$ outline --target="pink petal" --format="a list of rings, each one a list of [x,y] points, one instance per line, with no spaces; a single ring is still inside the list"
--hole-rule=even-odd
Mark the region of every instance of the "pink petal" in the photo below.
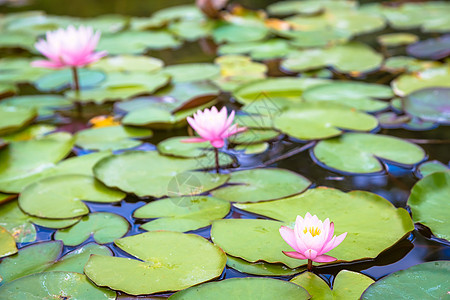
[[[221,140],[216,140],[210,141],[212,146],[216,148],[222,148],[224,145],[225,144],[223,139]]]
[[[347,232],[336,237],[336,236],[322,249],[321,253],[325,253],[333,249],[339,245],[345,238],[347,234]]]
[[[320,255],[316,257],[313,261],[320,263],[331,262],[336,261],[337,259],[331,256],[327,255],[323,255],[325,254],[321,255]]]
[[[206,140],[202,138],[194,138],[196,137],[192,138],[186,139],[181,140],[181,142],[186,143],[200,143],[208,141],[209,140]]]
[[[314,261],[314,260],[317,256],[318,252],[312,249],[309,249],[305,252],[304,253],[305,257]]]
[[[64,65],[58,62],[43,60],[39,60],[31,62],[31,65],[34,67],[38,67],[54,69],[59,69],[65,67]]]
[[[296,237],[293,229],[290,228],[285,226],[281,226],[281,227],[279,230],[280,233],[285,242],[295,250],[298,252],[301,252],[299,248],[298,250],[296,239]]]
[[[292,258],[304,260],[307,259],[303,254],[296,252],[292,252],[282,251],[285,255]]]

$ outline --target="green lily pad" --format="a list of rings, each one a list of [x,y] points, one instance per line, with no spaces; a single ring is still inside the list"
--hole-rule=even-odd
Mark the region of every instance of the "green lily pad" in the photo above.
[[[300,30],[278,31],[277,33],[282,36],[286,37],[290,39],[290,45],[299,48],[316,48],[329,47],[334,45],[346,43],[350,40],[352,36],[351,32],[339,29],[334,28],[334,29],[327,28],[325,29],[319,29],[304,31]]]
[[[393,245],[414,229],[413,223],[407,211],[402,208],[396,208],[387,200],[373,193],[362,191],[353,191],[345,193],[335,189],[324,187],[311,189],[302,194],[279,200],[258,203],[240,204],[234,204],[237,208],[286,222],[289,224],[294,222],[297,215],[305,215],[307,211],[323,220],[328,218],[335,223],[335,234],[348,233],[341,245],[327,253],[341,261],[351,261],[377,257],[380,253]],[[279,226],[269,230],[269,234],[278,233]],[[234,242],[230,242],[226,245],[235,249]],[[281,247],[278,251],[284,250],[285,246]],[[249,251],[254,251],[248,245]],[[230,231],[229,235],[234,234]]]
[[[417,42],[420,39],[417,35],[409,33],[403,33],[400,32],[396,33],[384,34],[377,37],[377,41],[382,45],[388,47],[395,47],[407,45]]]
[[[116,34],[104,34],[100,40],[97,49],[100,50],[106,50],[110,55],[137,54],[143,53],[148,49],[157,49],[174,48],[180,46],[180,42],[173,37],[170,33],[163,31],[124,31]]]
[[[161,70],[165,63],[161,60],[156,58],[146,56],[122,55],[118,55],[116,56],[106,57],[95,63],[90,65],[89,68],[93,69],[97,69],[106,72],[146,72],[151,73],[156,72]]]
[[[269,141],[273,140],[280,136],[280,132],[273,130],[250,129],[248,129],[245,131],[237,134],[230,137],[229,136],[229,140],[231,143],[238,144],[247,144],[245,145],[253,144],[257,144],[262,142]]]
[[[0,208],[0,225],[9,231],[9,232],[18,243],[22,243],[31,242],[35,241],[36,237],[36,227],[32,224],[31,217],[21,211],[18,205],[17,201],[11,201],[1,205]]]
[[[21,209],[25,212],[31,215],[43,218],[58,219],[67,219],[85,215],[89,213],[89,209],[81,200],[103,203],[107,203],[118,202],[124,198],[125,194],[119,191],[113,190],[108,188],[101,183],[90,176],[80,175],[62,175],[64,176],[51,177],[41,180],[27,186],[22,192],[19,197],[19,204]]]
[[[338,72],[348,74],[351,76],[359,76],[363,73],[374,71],[381,67],[384,58],[367,45],[356,42],[352,42],[346,44],[334,46],[326,49],[310,49],[299,51],[294,51],[289,54],[286,59],[282,62],[281,67],[289,71],[296,72],[301,72],[330,66]]]
[[[233,148],[238,151],[243,151],[244,154],[248,155],[259,154],[264,152],[269,148],[269,144],[267,143],[257,143],[259,144],[255,144],[245,145],[246,144],[241,145],[237,145],[237,146]]]
[[[46,169],[51,167],[70,153],[73,143],[73,139],[71,135],[67,133],[60,132],[58,133],[50,134],[43,137],[27,141],[13,142],[6,147],[0,150],[0,181],[1,191],[8,192],[20,192],[22,189],[12,189],[11,186],[18,182],[42,172]]]
[[[16,242],[14,238],[10,233],[10,232],[3,227],[0,226],[0,258],[14,254],[18,252],[18,250],[16,246]]]
[[[242,25],[235,24],[225,23],[214,29],[212,35],[216,43],[234,43],[251,42],[263,40],[269,33],[269,29],[264,26],[260,26]]]
[[[33,50],[33,45],[35,41],[35,37],[32,35],[28,33],[20,32],[8,32],[8,34],[2,34],[0,37],[0,48],[20,48],[28,50]]]
[[[397,95],[402,97],[410,94],[413,92],[423,89],[433,87],[437,87],[450,88],[450,64],[447,64],[441,67],[430,68],[411,74],[404,74],[398,77],[391,82],[392,89]]]
[[[190,158],[196,157],[205,156],[207,152],[212,151],[213,147],[209,142],[195,143],[185,143],[181,141],[185,140],[192,137],[189,136],[175,136],[177,137],[172,137],[162,141],[157,146],[158,150],[161,154],[174,156],[179,157],[192,157]]]
[[[92,213],[81,218],[79,222],[72,227],[56,231],[54,238],[56,240],[60,240],[67,246],[75,246],[81,244],[91,236],[92,236],[97,243],[104,244],[113,242],[114,240],[123,236],[128,232],[130,226],[124,218],[116,214],[103,212],[99,212],[95,213]]]
[[[434,68],[442,66],[440,62],[419,60],[412,57],[406,56],[394,56],[386,59],[382,68],[384,70],[388,72],[394,73],[405,72],[415,72],[424,70],[430,68]]]
[[[278,1],[272,4],[267,7],[269,13],[276,15],[290,15],[295,13],[302,14],[315,14],[319,13],[324,10],[328,10],[333,11],[340,9],[350,9],[356,7],[356,2],[352,1],[341,1],[319,0],[309,0],[295,1],[289,0],[291,1]]]
[[[71,69],[64,69],[47,74],[41,77],[34,82],[37,89],[44,92],[59,91],[63,90],[72,86],[73,82],[73,77]],[[85,69],[79,69],[78,72],[80,88],[83,89],[96,86],[104,80],[106,76],[103,72]]]
[[[347,105],[348,106],[359,110],[368,111],[377,111],[385,109],[389,106],[389,102],[384,101],[380,101],[377,99],[388,99],[393,97],[394,95],[392,91],[389,87],[384,85],[359,82],[354,82],[339,81],[318,86],[308,89],[303,93],[302,98],[308,102],[313,102],[324,101]]]
[[[18,253],[12,256],[3,259],[0,265],[0,275],[3,279],[0,283],[0,294],[3,295],[2,290],[4,288],[4,284],[25,276],[43,271],[57,259],[61,253],[63,245],[58,241],[48,241],[34,244],[20,249]]]
[[[289,268],[283,264],[268,263],[263,261],[259,261],[254,263],[248,262],[242,259],[235,257],[231,256],[227,256],[227,266],[236,270],[240,272],[245,273],[256,275],[265,276],[288,276],[296,274],[305,270],[305,268],[297,268],[293,269]]]
[[[63,219],[59,220],[55,219],[47,219],[29,216],[32,223],[43,227],[55,229],[67,228],[79,222],[81,218],[82,217],[77,217],[69,219]]]
[[[297,104],[291,109],[283,112],[275,117],[274,122],[275,128],[295,138],[303,140],[309,140],[322,139],[341,135],[344,130],[370,131],[376,128],[378,125],[377,119],[370,115],[356,110],[347,106],[322,101],[320,102],[309,102]]]
[[[322,300],[335,299],[335,300],[358,299],[360,298],[362,293],[374,282],[374,280],[360,273],[345,270],[341,270],[336,276],[333,283],[333,289],[331,290],[326,282],[318,276],[311,272],[304,272],[289,281],[292,282],[306,289],[315,299]]]
[[[448,166],[436,160],[432,161],[430,161],[420,164],[417,170],[422,177],[424,177],[430,174],[437,172],[444,172],[449,170]]]
[[[391,274],[379,280],[370,286],[362,295],[361,299],[386,299],[386,295],[399,299],[414,299],[418,298],[425,299],[445,299],[448,294],[448,287],[450,283],[449,271],[450,271],[450,261],[432,261],[413,266],[405,270],[401,270]]]
[[[308,179],[296,173],[284,169],[270,168],[265,168],[261,169],[256,169],[232,172],[229,185],[212,191],[213,196],[232,202],[256,202],[277,199],[300,193],[307,189],[311,183]]]
[[[152,202],[136,210],[133,215],[134,218],[144,219],[153,218],[160,218],[140,226],[147,231],[162,230],[166,230],[182,232],[199,229],[210,225],[213,220],[220,219],[226,216],[230,209],[230,203],[213,197],[203,196],[187,196],[181,197],[168,198]]]
[[[193,41],[210,36],[211,35],[214,24],[213,22],[206,20],[200,22],[197,20],[183,20],[178,22],[170,24],[168,30],[174,34],[181,39],[189,41]]]
[[[115,243],[119,248],[141,260],[95,255],[91,256],[84,269],[86,275],[96,284],[100,286],[107,286],[115,290],[120,290],[132,295],[150,294],[159,292],[180,290],[219,277],[226,265],[226,256],[221,249],[212,244],[200,236],[167,231],[153,231],[116,240]],[[118,273],[124,275],[119,277]]]
[[[425,177],[416,183],[412,189],[408,200],[408,204],[411,208],[413,220],[429,227],[435,236],[439,238],[450,240],[450,230],[449,230],[447,214],[449,208],[448,197],[450,190],[450,172],[447,171],[443,172],[435,172]]]
[[[1,137],[2,140],[10,143],[12,142],[25,141],[33,139],[41,138],[50,133],[56,130],[57,128],[56,126],[44,124],[33,124],[35,125],[28,126],[18,131]]]
[[[7,57],[0,59],[0,81],[2,82],[0,86],[0,94],[7,92],[14,94],[16,90],[15,85],[16,83],[33,82],[41,77],[46,74],[54,72],[54,70],[41,68],[32,67],[30,63],[34,60],[30,58]]]
[[[22,299],[30,299],[34,300],[45,299],[100,299],[111,300],[116,299],[116,292],[104,288],[100,288],[94,285],[87,279],[85,275],[73,272],[66,272],[56,271],[54,272],[45,272],[31,275],[4,285],[0,287],[0,293],[6,297],[5,299],[17,300]]]
[[[418,90],[413,92],[403,99],[403,110],[412,116],[417,117],[423,120],[428,121],[446,124],[450,124],[450,87],[448,88],[429,88]]]
[[[157,92],[157,96],[167,97],[171,97],[166,101],[173,105],[172,113],[200,106],[209,102],[218,96],[220,92],[220,90],[212,84],[208,82],[202,81],[197,81],[193,82],[178,82],[165,87]],[[169,102],[171,100],[176,100],[172,102]]]
[[[320,141],[315,147],[313,151],[314,155],[322,164],[331,169],[346,173],[360,173],[358,174],[380,172],[384,170],[384,165],[379,159],[397,164],[411,166],[420,162],[426,157],[424,150],[420,147],[414,144],[395,137],[381,135],[358,133],[346,133],[340,137],[332,139]]]
[[[112,256],[113,254],[111,250],[108,247],[96,244],[97,243],[88,243],[83,246],[72,251],[66,254],[45,270],[45,272],[53,271],[57,271],[74,272],[83,274],[83,270],[88,260],[91,255],[99,255]]]
[[[213,297],[218,300],[225,299],[237,299],[235,300],[254,299],[266,300],[275,299],[310,299],[310,296],[306,290],[298,286],[296,286],[285,281],[269,278],[232,278],[221,281],[208,283],[181,291],[176,293],[169,298],[172,300],[181,299],[185,300],[194,299],[205,299]]]
[[[258,60],[262,60],[278,58],[283,57],[289,53],[292,49],[287,41],[280,39],[272,39],[267,41],[247,42],[243,42],[226,44],[219,47],[218,51],[220,55],[235,54],[249,54],[252,59]]]
[[[14,84],[6,82],[0,82],[0,98],[11,96],[17,93],[18,90]]]
[[[102,160],[95,166],[94,171],[96,177],[105,184],[110,187],[118,188],[129,193],[134,193],[140,197],[147,196],[160,197],[174,193],[174,189],[179,188],[176,184],[179,179],[185,178],[187,174],[191,175],[198,184],[195,187],[195,193],[199,194],[214,188],[224,183],[229,178],[226,175],[214,176],[208,173],[200,172],[186,173],[186,171],[215,167],[215,161],[212,155],[196,158],[180,158],[165,156],[161,155],[154,151],[150,152],[144,152],[130,151],[122,154],[108,157]],[[192,189],[187,186],[178,191],[179,195],[192,194]],[[224,157],[220,164],[228,165],[231,162]]]
[[[33,121],[36,116],[36,110],[23,107],[5,106],[0,106],[0,135],[3,135],[11,133],[20,129],[28,124]]]
[[[197,63],[193,64],[184,64],[174,65],[168,66],[163,69],[163,72],[171,76],[173,82],[189,82],[207,80],[214,78],[220,74],[220,67],[216,65],[207,63]]]
[[[111,126],[86,129],[78,132],[75,136],[75,144],[83,149],[104,151],[105,150],[115,150],[131,148],[141,145],[142,141],[136,139],[141,138],[148,138],[153,135],[152,131],[147,129],[129,127],[119,125],[115,126]]]
[[[176,5],[178,6],[173,6],[161,9],[154,13],[153,16],[154,18],[167,20],[171,21],[176,20],[181,20],[185,19],[192,20],[199,20],[204,18],[204,16],[200,10],[196,5]]]

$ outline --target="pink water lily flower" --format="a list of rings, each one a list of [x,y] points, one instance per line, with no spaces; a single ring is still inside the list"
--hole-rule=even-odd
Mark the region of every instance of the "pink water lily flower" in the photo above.
[[[61,28],[55,31],[50,31],[46,33],[46,40],[41,39],[35,44],[35,48],[49,60],[39,60],[32,62],[32,66],[56,69],[67,67],[81,67],[94,62],[105,56],[108,52],[104,51],[94,52],[101,34],[98,30],[95,34],[91,27],[80,26],[77,30],[74,26],[70,26],[66,29]]]
[[[298,259],[308,259],[308,263],[312,263],[312,261],[321,263],[326,262],[331,262],[337,260],[336,258],[325,254],[339,245],[346,237],[347,233],[344,233],[338,236],[333,236],[334,232],[334,223],[327,218],[323,223],[316,215],[313,216],[308,212],[304,218],[298,215],[293,229],[282,225],[279,230],[282,237],[295,251],[289,252],[282,251],[284,254],[290,257]]]
[[[230,116],[228,116],[226,107],[224,107],[219,111],[214,105],[210,110],[206,108],[203,112],[199,110],[195,113],[193,117],[188,117],[187,120],[190,125],[200,136],[199,138],[191,138],[181,141],[188,143],[198,143],[208,141],[216,148],[220,148],[224,146],[225,139],[235,134],[247,130],[244,127],[238,128],[237,124],[232,125],[234,118],[235,112],[231,110]]]

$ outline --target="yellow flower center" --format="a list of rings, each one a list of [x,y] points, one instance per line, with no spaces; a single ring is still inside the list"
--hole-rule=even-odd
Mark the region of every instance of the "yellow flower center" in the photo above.
[[[304,235],[305,234],[308,232],[310,232],[310,233],[313,237],[319,235],[320,235],[321,232],[319,228],[317,227],[305,227],[303,231]]]

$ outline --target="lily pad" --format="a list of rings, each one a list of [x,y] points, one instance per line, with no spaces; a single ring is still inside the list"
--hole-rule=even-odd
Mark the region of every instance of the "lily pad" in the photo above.
[[[253,298],[262,300],[279,299],[310,299],[310,296],[306,290],[298,286],[296,286],[285,281],[269,278],[233,278],[217,282],[213,282],[204,284],[178,292],[170,297],[171,300],[181,299],[185,300],[194,299],[205,299],[213,297],[218,300],[232,299],[241,300]]]
[[[73,103],[65,97],[58,95],[28,95],[24,96],[17,96],[4,99],[0,102],[0,105],[9,105],[18,107],[33,108],[37,110],[39,116],[43,117],[51,115],[57,110],[65,110],[72,107]]]
[[[281,67],[289,71],[296,72],[302,72],[326,67],[330,67],[338,72],[348,74],[354,77],[360,76],[363,73],[374,71],[381,67],[383,61],[383,57],[368,46],[364,44],[356,42],[352,42],[343,45],[339,45],[324,49],[310,49],[299,51],[294,51],[289,54],[286,59],[282,62]]]
[[[384,70],[388,72],[394,73],[409,72],[415,72],[424,70],[430,68],[441,67],[441,62],[419,60],[412,57],[406,56],[393,56],[386,59],[382,68]]]
[[[35,226],[31,223],[31,217],[23,213],[20,209],[18,205],[17,201],[11,201],[1,205],[0,214],[0,225],[8,231],[18,243],[22,243],[31,242],[35,241],[36,237],[36,230]]]
[[[332,139],[321,141],[317,144],[313,151],[315,157],[328,168],[345,173],[356,173],[360,174],[380,172],[384,170],[385,166],[380,160],[391,162],[400,165],[411,166],[420,162],[426,157],[424,150],[420,147],[414,144],[395,137],[380,135],[357,133],[346,133],[340,137]]]
[[[44,124],[33,124],[35,125],[28,126],[20,130],[10,134],[2,136],[1,138],[2,140],[11,143],[9,142],[25,141],[38,138],[41,138],[47,134],[54,132],[57,128],[56,126]]]
[[[368,114],[356,110],[347,106],[322,101],[320,102],[309,102],[297,104],[291,109],[283,112],[275,117],[274,122],[275,128],[295,138],[303,140],[309,140],[322,139],[341,135],[344,130],[371,131],[377,127],[378,123],[376,118]]]
[[[5,106],[0,106],[0,135],[4,135],[18,130],[30,123],[36,116],[36,110],[23,107]]]
[[[161,70],[165,63],[161,60],[153,57],[133,55],[118,55],[116,56],[106,57],[95,63],[88,66],[92,69],[97,69],[106,72],[146,72],[151,73],[156,72]]]
[[[223,55],[232,54],[249,54],[252,59],[257,60],[262,60],[279,58],[283,57],[289,53],[292,49],[287,41],[280,39],[270,39],[272,40],[253,42],[248,42],[232,43],[223,45],[219,47],[219,54]]]
[[[386,47],[395,47],[407,45],[417,42],[419,38],[417,35],[409,33],[404,33],[398,32],[394,33],[384,34],[377,37],[377,42]]]
[[[108,247],[96,244],[97,243],[88,243],[83,246],[72,251],[66,254],[45,270],[45,272],[54,271],[76,272],[83,274],[84,267],[88,260],[90,256],[94,254],[99,255],[112,256],[113,254],[111,250]]]
[[[125,194],[119,191],[109,189],[100,182],[89,176],[81,175],[62,175],[64,176],[51,177],[41,180],[27,186],[22,192],[19,197],[19,204],[21,209],[25,212],[31,215],[43,218],[60,219],[67,219],[85,215],[89,213],[89,209],[81,200],[103,203],[109,203],[118,202],[124,198]]]
[[[248,145],[253,144],[258,144],[266,141],[270,141],[275,139],[280,136],[280,132],[273,130],[250,129],[248,129],[245,131],[237,134],[230,137],[229,136],[229,140],[231,143],[238,144],[244,144]]]
[[[449,170],[449,167],[439,161],[435,160],[426,162],[420,164],[417,170],[421,177],[424,177],[430,174],[437,172],[444,172]]]
[[[54,238],[56,240],[60,240],[67,246],[75,246],[80,244],[92,236],[97,243],[104,244],[113,242],[114,240],[123,236],[128,232],[130,226],[124,218],[116,214],[103,212],[98,212],[87,215],[81,218],[80,222],[69,228],[59,230],[55,233]]]
[[[256,202],[277,199],[300,193],[307,189],[311,183],[308,179],[296,173],[287,170],[274,168],[266,168],[262,169],[257,169],[232,172],[229,183],[230,185],[217,189],[211,192],[215,197],[232,202]]]
[[[5,82],[0,82],[0,98],[6,97],[14,95],[18,91],[15,85],[11,83]]]
[[[213,197],[203,196],[187,196],[181,197],[168,198],[152,202],[136,210],[133,215],[134,218],[144,219],[153,218],[160,218],[141,225],[142,228],[148,231],[161,230],[166,230],[182,232],[198,229],[210,225],[213,220],[220,219],[226,216],[230,209],[230,203]]]
[[[450,87],[448,88],[429,88],[418,90],[408,95],[407,97],[403,98],[403,110],[411,115],[426,121],[436,122],[446,124],[450,124]]]
[[[144,152],[130,151],[122,154],[108,157],[102,160],[95,166],[94,171],[96,177],[108,186],[118,188],[129,193],[133,193],[141,197],[146,196],[161,197],[173,192],[173,184],[176,184],[177,179],[185,177],[185,172],[191,170],[209,168],[214,167],[215,163],[213,156],[207,156],[196,158],[179,158],[160,155],[156,152]],[[208,173],[200,172],[196,172],[191,175],[199,182],[195,189],[197,195],[214,188],[224,183],[228,177],[226,175],[214,176]],[[191,194],[192,188],[186,187],[181,190],[179,195],[183,195],[184,193]],[[224,158],[221,162],[225,165],[231,163]]]
[[[283,264],[268,263],[263,261],[252,263],[236,257],[231,256],[227,256],[227,266],[236,270],[240,272],[245,273],[256,275],[265,276],[288,276],[296,274],[305,270],[305,268],[297,268],[293,269],[289,268]]]
[[[147,129],[129,127],[119,125],[115,126],[111,126],[86,129],[78,132],[75,136],[75,144],[83,149],[104,151],[105,150],[116,150],[136,147],[142,144],[142,141],[136,139],[141,138],[148,138],[152,136],[153,132]]]
[[[111,300],[116,299],[116,292],[104,288],[100,288],[94,285],[87,279],[85,275],[73,272],[66,272],[56,271],[54,272],[45,272],[31,275],[4,285],[0,287],[0,293],[8,299],[14,300],[25,299],[33,299],[37,300],[42,299],[63,299],[64,297],[72,299],[99,299]]]
[[[391,86],[396,95],[403,97],[410,94],[415,91],[427,88],[433,87],[437,87],[450,88],[450,64],[447,64],[441,67],[430,68],[410,74],[404,74],[398,77],[391,82]]]
[[[95,255],[91,256],[84,269],[86,275],[96,284],[100,286],[107,286],[115,290],[120,290],[132,295],[150,294],[159,292],[180,290],[219,277],[226,265],[226,255],[217,247],[198,235],[188,234],[166,231],[153,231],[116,240],[115,243],[119,248],[141,260]],[[117,277],[118,272],[124,276]]]
[[[5,228],[0,226],[0,258],[14,254],[18,252],[16,245],[16,242],[13,236]]]
[[[172,82],[189,82],[207,80],[214,78],[220,74],[220,67],[216,65],[212,64],[204,63],[198,63],[194,64],[184,64],[174,65],[168,66],[163,69],[163,72],[171,76]]]
[[[450,191],[450,172],[446,171],[444,172],[435,172],[425,177],[416,183],[412,189],[408,200],[408,204],[411,208],[412,216],[414,221],[420,223],[429,227],[435,236],[439,238],[450,240],[450,233],[447,215],[449,208],[448,196]]]
[[[201,21],[195,20],[183,20],[169,25],[168,30],[174,34],[181,39],[189,41],[193,41],[210,36],[212,32],[214,26],[214,22],[206,20]]]
[[[311,189],[302,194],[279,200],[258,203],[240,204],[234,204],[237,208],[292,224],[298,215],[305,215],[307,211],[323,220],[328,218],[335,223],[335,234],[348,233],[342,244],[327,253],[341,261],[351,261],[377,257],[383,251],[389,248],[403,238],[415,228],[407,211],[402,208],[396,208],[387,200],[373,193],[362,191],[353,191],[346,193],[332,188],[321,187]],[[256,259],[255,251],[267,252],[269,248],[277,253],[287,247],[283,245],[273,245],[277,239],[268,239],[251,237],[248,241],[244,239],[248,249],[244,251],[251,253]],[[231,240],[227,239],[237,232],[241,236],[247,229],[237,224],[227,232],[225,241],[217,243],[238,252],[236,256],[241,256],[236,239]],[[263,232],[267,235],[279,235],[278,230],[283,223],[279,223]],[[295,267],[306,262],[297,260]],[[261,241],[267,241],[263,248],[261,245]],[[250,240],[255,246],[249,246]],[[213,223],[212,237],[213,233],[215,223]]]
[[[269,29],[262,25],[260,26],[243,25],[239,24],[224,23],[214,29],[212,35],[216,43],[220,44],[223,43],[235,43],[250,42],[259,41],[265,38],[269,33]]]
[[[265,152],[269,147],[269,143],[265,142],[265,143],[252,144],[248,145],[242,144],[243,145],[238,145],[235,147],[233,148],[237,151],[243,151],[244,154],[248,155],[259,154]]]
[[[341,300],[352,299],[359,299],[361,295],[374,281],[374,280],[360,273],[345,270],[341,270],[336,276],[333,283],[333,289],[331,290],[326,282],[318,276],[311,272],[304,272],[289,281],[305,288],[315,299],[320,299],[324,300],[329,299]]]
[[[168,20],[170,21],[175,20],[181,20],[185,19],[190,20],[199,20],[204,18],[204,16],[200,10],[196,5],[176,5],[178,6],[173,6],[161,9],[154,13],[153,16],[154,18]]]
[[[446,35],[436,39],[430,39],[413,44],[407,47],[407,53],[412,56],[422,59],[426,59],[437,60],[445,58],[450,55],[450,35]]]
[[[393,97],[394,95],[392,91],[389,87],[384,85],[359,82],[336,81],[336,82],[331,83],[318,86],[308,89],[303,93],[302,98],[308,102],[327,101],[346,105],[350,107],[365,111],[377,111],[385,109],[389,106],[389,102],[381,101],[377,99],[388,99]]]
[[[4,289],[4,284],[22,277],[32,274],[42,272],[58,258],[62,250],[62,243],[58,241],[49,241],[34,244],[20,249],[18,253],[12,256],[3,259],[0,265],[0,275],[2,278],[0,285],[0,294],[3,295],[2,289]]]
[[[72,71],[69,69],[64,69],[47,74],[35,81],[35,85],[37,89],[44,92],[59,91],[63,90],[72,86],[73,82]],[[97,71],[85,69],[79,69],[78,72],[80,88],[83,89],[96,86],[103,81],[106,77],[104,73]]]
[[[450,261],[432,261],[413,266],[405,270],[401,270],[391,274],[379,280],[370,286],[362,295],[361,299],[386,299],[386,295],[399,299],[401,298],[410,299],[418,298],[425,299],[445,299],[448,294],[448,287],[450,283],[449,271],[450,271]]]
[[[289,0],[291,1],[278,1],[272,4],[267,7],[269,13],[276,15],[290,15],[295,13],[308,15],[309,14],[318,14],[325,10],[330,10],[332,11],[340,9],[350,9],[356,7],[356,2],[352,1],[341,1],[319,0],[311,0],[295,1]]]
[[[205,156],[207,152],[212,151],[213,147],[209,142],[195,143],[185,143],[181,141],[185,140],[191,137],[189,136],[175,136],[177,137],[172,137],[162,141],[157,145],[158,151],[162,154],[166,155],[170,155],[180,157],[192,157],[190,158],[196,157]]]
[[[3,95],[4,93],[15,94],[16,90],[15,83],[33,82],[46,74],[52,73],[54,70],[47,69],[41,68],[36,68],[31,66],[32,58],[25,58],[7,57],[0,59],[0,81],[2,82],[0,85],[0,95]]]
[[[20,192],[21,189],[16,190],[11,188],[12,185],[42,172],[46,169],[51,167],[70,153],[73,143],[73,139],[71,135],[67,133],[60,132],[58,133],[50,134],[43,137],[26,141],[15,142],[11,143],[6,147],[0,150],[0,179],[0,190],[6,192]]]

